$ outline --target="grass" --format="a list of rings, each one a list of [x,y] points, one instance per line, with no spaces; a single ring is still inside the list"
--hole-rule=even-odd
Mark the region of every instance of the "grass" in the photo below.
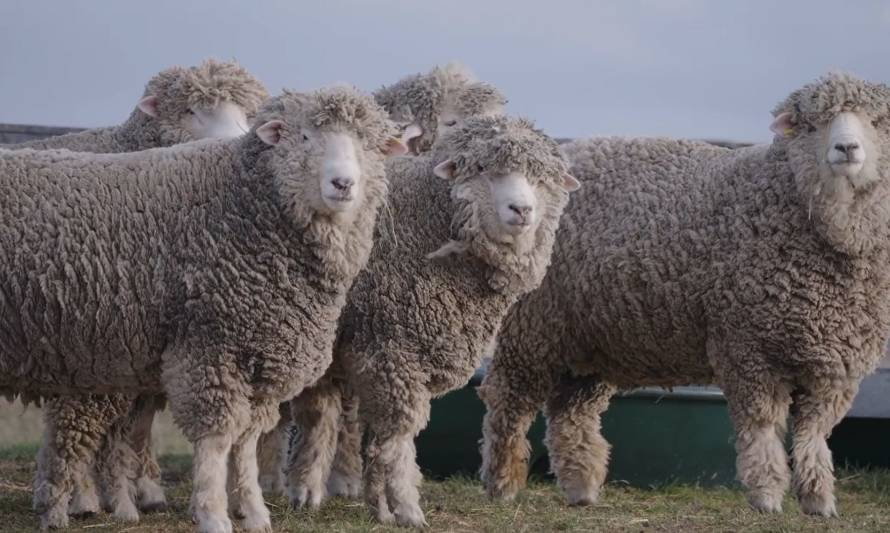
[[[756,531],[771,532],[818,531],[881,532],[890,531],[890,471],[840,471],[838,486],[840,519],[820,519],[801,516],[792,498],[786,500],[784,513],[777,515],[761,515],[749,509],[741,492],[734,488],[702,488],[694,486],[673,485],[651,489],[636,489],[614,482],[607,486],[599,504],[586,508],[567,508],[555,486],[548,482],[535,481],[512,503],[492,503],[486,499],[478,481],[466,479],[425,482],[422,488],[423,506],[431,531],[513,533],[547,531],[705,532],[718,531]],[[72,520],[70,531],[97,532],[189,532],[194,530],[187,513],[190,484],[190,455],[162,455],[165,488],[173,507],[167,512],[147,515],[137,524],[121,524],[104,515],[84,520]],[[30,509],[29,481],[33,472],[34,446],[22,445],[0,449],[0,532],[37,532],[38,519]],[[268,499],[276,531],[325,532],[371,532],[406,531],[375,524],[361,502],[333,500],[316,512],[290,510],[284,498]]]

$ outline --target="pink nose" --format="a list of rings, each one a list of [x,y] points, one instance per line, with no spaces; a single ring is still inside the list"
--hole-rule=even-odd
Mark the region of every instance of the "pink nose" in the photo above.
[[[337,177],[330,180],[335,189],[342,192],[348,192],[354,184],[353,180],[349,178],[343,178]]]

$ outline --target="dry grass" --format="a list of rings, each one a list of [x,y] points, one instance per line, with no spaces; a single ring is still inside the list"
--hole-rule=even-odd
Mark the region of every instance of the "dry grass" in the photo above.
[[[565,506],[556,488],[551,483],[535,482],[513,503],[492,503],[487,501],[478,482],[464,479],[454,479],[442,482],[425,482],[422,489],[424,509],[432,531],[515,533],[545,531],[682,531],[687,533],[721,531],[815,531],[890,532],[890,471],[861,472],[842,472],[838,491],[842,518],[827,520],[801,516],[792,498],[786,501],[786,511],[779,515],[762,515],[749,510],[739,490],[728,488],[705,489],[691,486],[667,486],[655,490],[635,489],[612,483],[606,489],[599,505],[586,508],[572,508]],[[164,481],[172,504],[171,511],[145,516],[139,524],[119,524],[106,515],[72,522],[72,531],[183,532],[193,531],[187,515],[190,459],[189,455],[167,455],[162,458],[165,475]],[[4,448],[0,453],[0,531],[21,532],[36,531],[37,519],[30,509],[29,480],[32,474],[34,445]],[[316,513],[290,511],[282,497],[268,500],[276,531],[341,532],[400,531],[373,523],[362,504],[341,500],[331,501]]]

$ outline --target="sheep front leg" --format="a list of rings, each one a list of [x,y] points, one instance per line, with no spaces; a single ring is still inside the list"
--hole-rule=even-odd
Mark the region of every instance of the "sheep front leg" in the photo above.
[[[334,386],[330,377],[325,375],[315,386],[303,390],[290,404],[290,410],[293,422],[297,429],[295,438],[290,447],[288,464],[286,470],[286,483],[291,505],[295,508],[307,506],[313,509],[318,508],[326,496],[326,482],[336,450],[341,407],[339,390]]]
[[[262,491],[258,483],[257,442],[263,432],[274,427],[278,417],[278,405],[271,402],[253,410],[251,424],[235,442],[231,450],[230,491],[230,504],[234,515],[240,517],[242,529],[249,532],[271,532],[271,518],[262,496]]]
[[[549,451],[551,468],[570,505],[588,505],[596,502],[606,477],[610,446],[601,434],[600,418],[615,391],[613,386],[591,378],[565,376],[558,384],[545,409],[548,424],[545,442]]]
[[[717,373],[726,398],[731,419],[736,432],[737,474],[739,480],[747,490],[747,499],[753,508],[761,512],[781,512],[783,496],[789,485],[790,475],[784,444],[784,439],[790,402],[790,387],[767,375],[724,370]],[[732,360],[746,360],[739,355]]]
[[[795,394],[792,406],[793,440],[792,454],[793,462],[793,486],[802,511],[807,514],[828,517],[838,517],[834,492],[834,480],[832,456],[827,444],[827,439],[833,428],[843,417],[851,405],[858,388],[858,381],[838,381],[823,382]]]
[[[359,415],[359,399],[349,388],[344,386],[341,390],[341,408],[340,427],[337,439],[336,451],[327,484],[327,491],[329,496],[339,496],[347,498],[358,498],[361,492],[362,478],[362,463],[361,450],[362,430]]]
[[[194,445],[193,488],[191,508],[200,533],[232,533],[232,524],[227,515],[227,498],[226,491],[227,461],[233,442],[230,434],[211,434],[197,440]]]
[[[366,406],[366,398],[361,398],[361,409],[366,413],[367,425],[371,438],[367,451],[367,462],[364,478],[366,503],[375,511],[376,518],[383,523],[394,522],[401,526],[422,527],[427,525],[420,503],[419,487],[422,481],[422,475],[416,463],[416,451],[413,440],[429,419],[430,397],[424,388],[414,390],[403,390],[404,396],[390,398],[386,405],[378,403]]]

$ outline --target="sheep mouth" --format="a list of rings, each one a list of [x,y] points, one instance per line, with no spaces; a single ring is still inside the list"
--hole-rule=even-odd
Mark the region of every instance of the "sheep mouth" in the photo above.
[[[836,175],[840,177],[855,178],[863,168],[863,161],[845,161],[831,162],[830,166],[833,172]]]

